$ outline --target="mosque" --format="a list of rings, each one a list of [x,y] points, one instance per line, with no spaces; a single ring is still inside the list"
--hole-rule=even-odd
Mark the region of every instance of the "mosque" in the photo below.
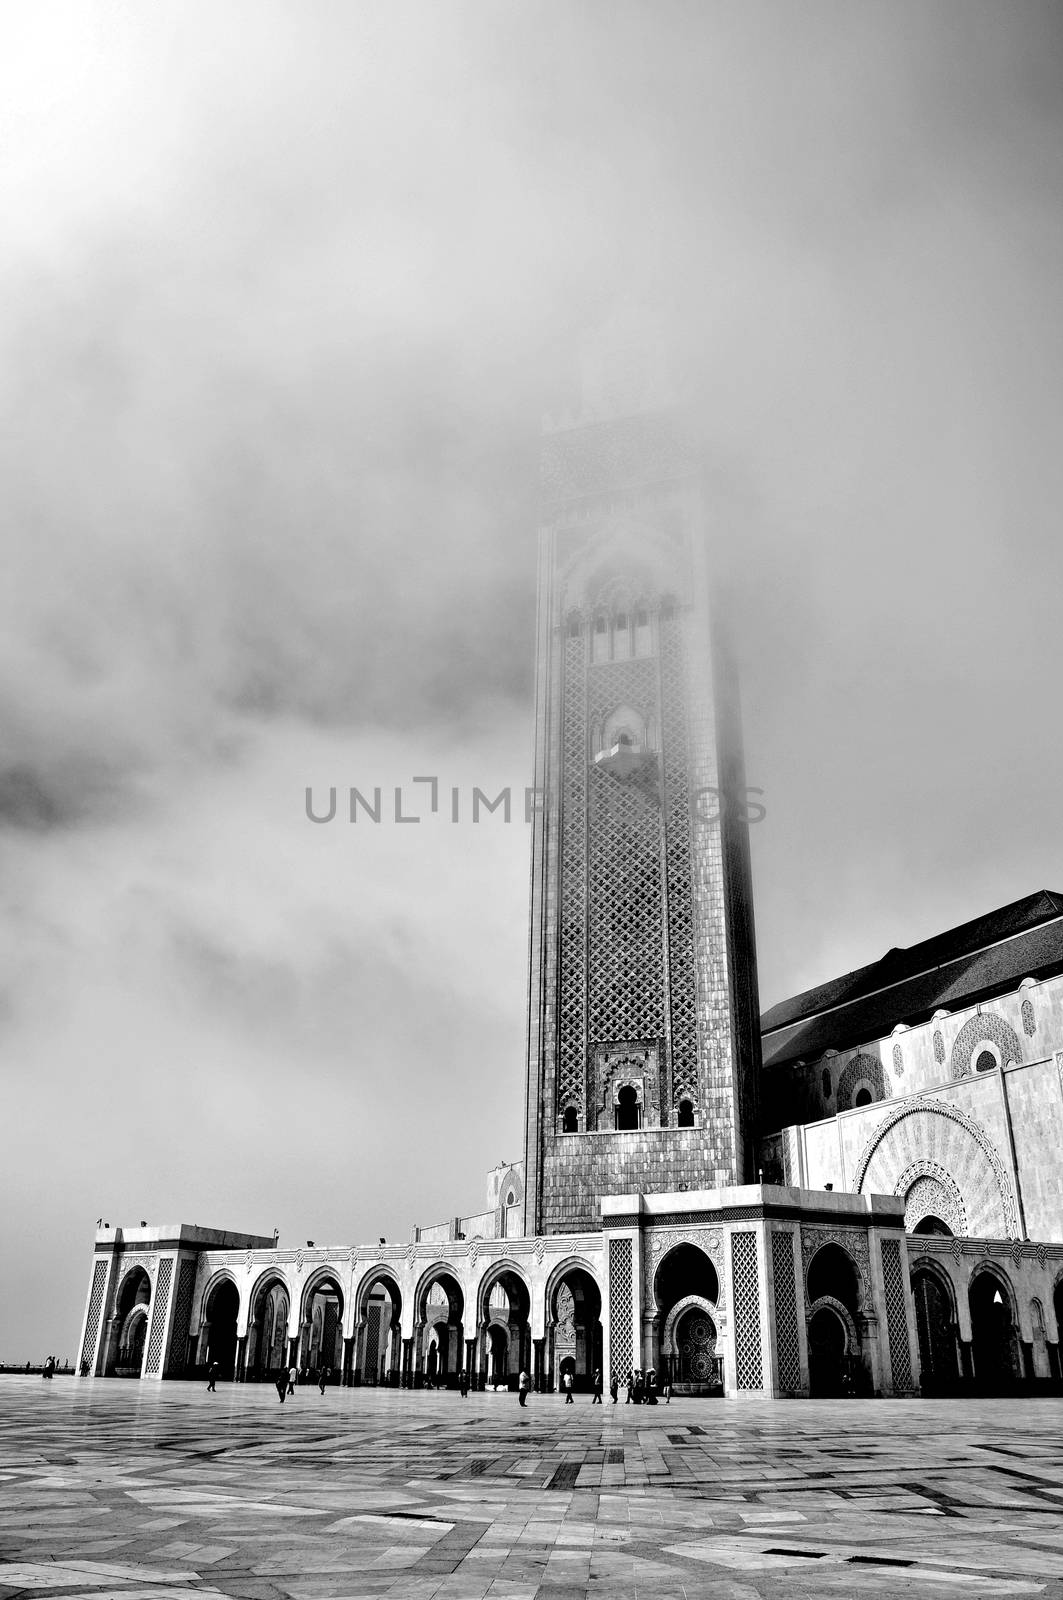
[[[587,369],[580,409],[543,431],[538,581],[536,739],[523,1160],[488,1174],[485,1211],[413,1230],[409,1243],[282,1248],[277,1238],[180,1225],[98,1228],[78,1349],[82,1377],[191,1378],[216,1361],[223,1379],[261,1381],[289,1365],[328,1369],[342,1385],[454,1385],[463,1367],[476,1387],[512,1386],[523,1369],[540,1392],[651,1367],[679,1393],[741,1399],[1063,1388],[1063,897],[1043,890],[759,1012],[746,788],[734,675],[709,563],[714,518],[698,451],[650,375],[633,388],[607,361]]]

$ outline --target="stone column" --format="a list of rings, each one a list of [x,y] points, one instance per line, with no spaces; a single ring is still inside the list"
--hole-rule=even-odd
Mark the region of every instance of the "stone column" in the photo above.
[[[356,1339],[353,1337],[343,1339],[343,1363],[341,1371],[341,1387],[351,1386],[354,1377],[353,1368]]]
[[[414,1340],[410,1338],[402,1338],[402,1347],[401,1388],[413,1388],[413,1348]]]
[[[533,1386],[536,1393],[544,1392],[545,1374],[545,1338],[538,1338],[533,1341]]]
[[[237,1339],[237,1349],[234,1376],[234,1381],[242,1384],[245,1380],[247,1356],[248,1335],[244,1334]]]

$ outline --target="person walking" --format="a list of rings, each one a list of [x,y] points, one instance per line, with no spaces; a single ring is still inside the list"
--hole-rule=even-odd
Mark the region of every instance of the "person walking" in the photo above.
[[[633,1373],[632,1369],[628,1369],[625,1380],[626,1392],[626,1397],[625,1404],[631,1404],[633,1395],[634,1381]]]
[[[602,1405],[602,1374],[600,1369],[596,1369],[593,1376],[593,1389],[592,1404]]]
[[[208,1372],[208,1377],[207,1392],[216,1392],[216,1381],[218,1373],[218,1362],[212,1362],[209,1367]]]
[[[467,1398],[469,1387],[468,1373],[466,1369],[462,1368],[459,1374],[459,1391],[462,1399]]]
[[[529,1387],[529,1379],[526,1370],[521,1370],[518,1381],[518,1396],[519,1404],[521,1408],[525,1407],[527,1395]]]
[[[294,1395],[295,1391],[295,1386],[298,1376],[298,1370],[293,1364],[288,1370],[287,1379],[288,1377],[287,1394]]]
[[[285,1399],[288,1383],[288,1376],[286,1372],[282,1372],[275,1385],[278,1392],[280,1403],[283,1404]]]
[[[610,1388],[611,1400],[614,1405],[618,1402],[618,1396],[619,1382],[615,1373],[612,1373],[610,1379]]]
[[[573,1404],[573,1377],[571,1372],[567,1371],[564,1375],[563,1381],[566,1392],[566,1404]]]
[[[647,1405],[656,1406],[658,1402],[657,1395],[657,1378],[655,1369],[650,1368],[646,1376],[646,1387],[645,1402]]]
[[[318,1373],[319,1389],[322,1396],[324,1395],[327,1381],[331,1373],[331,1368],[322,1365]]]

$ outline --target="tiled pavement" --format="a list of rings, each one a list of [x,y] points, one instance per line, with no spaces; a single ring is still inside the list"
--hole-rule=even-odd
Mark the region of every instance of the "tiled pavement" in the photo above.
[[[21,1594],[66,1600],[188,1600],[190,1596],[351,1600],[382,1596],[400,1600],[575,1600],[594,1594],[613,1600],[800,1600],[816,1596],[1063,1595],[1063,1401],[745,1403],[678,1401],[652,1409],[532,1396],[525,1411],[510,1397],[302,1389],[282,1407],[270,1387],[224,1386],[211,1396],[200,1385],[0,1378],[0,1600]]]

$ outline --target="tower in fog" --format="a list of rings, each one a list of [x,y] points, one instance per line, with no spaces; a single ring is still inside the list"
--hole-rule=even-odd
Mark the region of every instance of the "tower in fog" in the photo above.
[[[538,566],[536,785],[539,803],[533,834],[525,1157],[528,1232],[553,1233],[599,1227],[601,1195],[711,1188],[755,1181],[756,1098],[759,1069],[759,1019],[744,776],[735,679],[728,662],[710,574],[713,543],[732,532],[714,523],[697,452],[648,365],[612,350],[587,363],[580,414],[545,430],[541,462],[543,509]]]

